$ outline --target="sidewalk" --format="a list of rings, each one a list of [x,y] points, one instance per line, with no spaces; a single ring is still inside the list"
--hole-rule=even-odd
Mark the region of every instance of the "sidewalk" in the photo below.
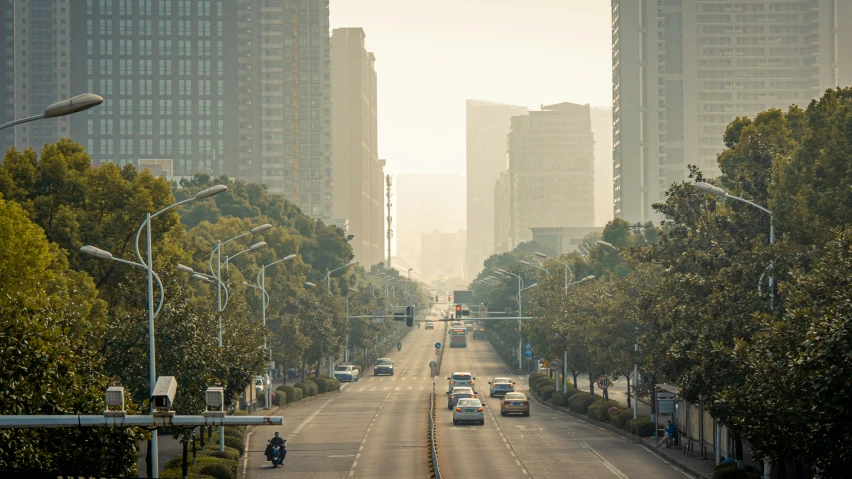
[[[642,446],[655,453],[668,461],[678,465],[682,469],[700,478],[712,478],[715,467],[715,463],[713,460],[701,459],[699,454],[687,452],[683,446],[673,446],[667,449],[663,443],[658,449],[656,445],[658,438],[650,438],[642,438]]]

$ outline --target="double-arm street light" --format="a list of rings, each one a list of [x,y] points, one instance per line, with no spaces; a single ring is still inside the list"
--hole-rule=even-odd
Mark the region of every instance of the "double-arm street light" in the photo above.
[[[520,260],[519,263],[545,272],[547,278],[549,278],[549,270],[546,269],[537,265],[524,260]]]
[[[327,282],[327,287],[329,295],[329,296],[333,296],[333,295],[330,288],[330,280],[331,274],[339,270],[346,268],[355,264],[357,264],[357,261],[353,260],[350,261],[350,262],[342,266],[335,269],[331,270],[326,274],[325,278]]]
[[[518,291],[517,298],[519,310],[518,314],[519,319],[522,316],[522,301],[521,292],[525,290],[521,276],[510,272],[503,269],[498,269],[497,272],[504,275],[513,276],[518,279]],[[522,367],[522,336],[521,332],[522,324],[522,320],[518,319],[519,337],[518,357],[519,365],[519,371]]]
[[[548,257],[546,254],[539,252],[535,252],[534,255],[539,258],[543,259],[547,259],[558,263],[564,266],[564,294],[567,294],[567,287],[570,282],[573,281],[573,271],[568,264],[557,259]],[[570,274],[570,280],[569,277],[569,272]]]
[[[114,257],[107,251],[89,245],[79,248],[81,252],[103,259],[111,260],[145,269],[147,273],[147,297],[149,348],[149,380],[150,394],[152,397],[156,383],[155,341],[154,318],[161,308],[164,301],[164,292],[162,284],[158,276],[154,273],[152,257],[151,219],[171,209],[192,201],[208,198],[223,192],[228,189],[226,185],[217,185],[200,191],[191,197],[161,209],[153,214],[147,212],[145,220],[138,227],[135,237],[135,253],[139,262],[133,262]],[[151,469],[154,477],[158,477],[158,442],[156,432],[153,432],[150,444]],[[139,244],[141,234],[143,227],[146,231],[146,257],[144,260],[141,254]],[[159,306],[154,310],[153,284],[155,277],[160,290]],[[150,411],[154,412],[154,407],[152,402]]]
[[[0,130],[15,126],[20,124],[37,120],[64,116],[87,110],[101,104],[104,100],[101,96],[91,93],[85,93],[52,104],[46,107],[43,113],[36,115],[8,122],[4,124],[0,125]]]

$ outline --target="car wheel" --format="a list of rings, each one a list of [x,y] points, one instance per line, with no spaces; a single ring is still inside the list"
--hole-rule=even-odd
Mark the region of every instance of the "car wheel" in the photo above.
[[[523,414],[524,417],[529,417],[530,415],[530,413],[528,412],[526,412],[524,413]]]
[[[453,420],[453,424],[456,425],[460,424],[459,423],[457,420]]]
[[[482,419],[479,423],[479,425],[484,426],[485,422],[484,418],[483,421]]]
[[[505,417],[507,414],[505,412],[501,411],[501,416]]]
[[[450,410],[452,410],[452,406],[450,405],[448,405],[447,409]]]

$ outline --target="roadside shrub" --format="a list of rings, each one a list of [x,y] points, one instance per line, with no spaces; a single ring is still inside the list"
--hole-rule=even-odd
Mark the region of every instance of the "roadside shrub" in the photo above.
[[[609,409],[612,407],[618,407],[619,405],[617,401],[612,400],[604,402],[602,399],[598,399],[593,404],[588,407],[588,416],[593,419],[604,422],[609,422]]]
[[[334,378],[331,378],[327,380],[327,381],[329,389],[327,390],[331,391],[335,391],[340,390],[340,381]]]
[[[245,432],[247,426],[243,425],[228,425],[224,428],[226,432],[230,430],[230,431],[234,431],[238,433],[242,436]],[[234,414],[232,415],[236,415],[238,414]]]
[[[566,408],[568,403],[569,398],[582,391],[578,389],[569,381],[569,389],[565,392],[565,396],[566,396],[565,400]]]
[[[225,459],[233,461],[238,461],[240,456],[239,452],[237,449],[226,447],[224,451],[214,450],[207,450],[199,452],[198,457],[207,456],[217,458]]]
[[[158,475],[162,479],[182,479],[182,470],[180,465],[176,468],[165,469]],[[191,463],[191,459],[189,459],[190,465],[189,471],[187,477],[189,479],[214,479],[213,476],[205,475],[197,472],[193,472],[193,468]]]
[[[609,423],[613,426],[623,430],[627,430],[627,422],[633,418],[633,414],[632,410],[620,408],[619,410],[611,414],[610,413]]]
[[[199,472],[202,474],[214,477],[216,479],[236,479],[236,462],[234,462],[234,467],[232,468],[227,465],[219,463],[215,463],[205,464],[199,468]]]
[[[296,401],[294,387],[289,385],[280,385],[276,390],[283,394],[285,399],[286,399],[286,403],[291,403]]]
[[[281,406],[287,404],[287,395],[285,391],[281,390],[276,390],[275,394],[272,401],[274,406]]]
[[[552,384],[551,380],[545,377],[543,377],[535,380],[535,382],[530,383],[530,388],[535,392],[540,394],[540,388],[548,384]]]
[[[650,416],[646,414],[642,414],[637,417],[637,419],[630,419],[627,424],[627,432],[643,437],[651,437],[654,433],[655,425],[650,420]]]
[[[600,411],[602,407],[602,402],[596,401],[588,406],[586,413],[588,417],[594,419],[599,420],[600,415]]]
[[[235,448],[239,453],[241,457],[245,453],[245,448],[244,443],[242,438],[237,438],[226,436],[224,440],[225,446]]]
[[[532,384],[535,380],[546,377],[545,373],[538,372],[537,373],[533,373],[529,375],[528,380],[528,384]]]
[[[551,402],[554,406],[561,407],[565,404],[565,396],[563,392],[561,391],[556,391],[552,394],[551,398]]]
[[[590,393],[581,391],[571,396],[568,401],[569,403],[569,409],[574,412],[582,413],[586,413],[588,406],[584,403],[591,397]]]
[[[318,393],[319,395],[328,391],[328,382],[327,378],[319,377],[313,380],[317,387]]]
[[[291,402],[295,402],[300,401],[303,397],[303,390],[300,388],[294,388],[293,391],[293,401],[290,401],[290,397],[288,394],[288,403]]]
[[[539,394],[542,401],[549,401],[555,391],[555,387],[552,383],[547,385],[544,385],[539,388]]]
[[[242,440],[243,438],[243,432],[238,430],[233,429],[226,426],[225,431],[225,437],[235,437]]]
[[[761,475],[759,471],[752,467],[747,465],[744,470],[739,469],[736,464],[724,464],[715,468],[713,474],[713,479],[760,479]]]

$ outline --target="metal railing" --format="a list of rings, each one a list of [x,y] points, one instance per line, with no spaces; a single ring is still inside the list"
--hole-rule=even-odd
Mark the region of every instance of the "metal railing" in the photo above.
[[[429,422],[430,428],[430,432],[429,436],[430,440],[431,458],[431,463],[435,479],[441,479],[436,449],[435,424],[435,420],[436,410],[435,406],[436,398],[436,389],[435,384],[433,381],[430,401]]]

